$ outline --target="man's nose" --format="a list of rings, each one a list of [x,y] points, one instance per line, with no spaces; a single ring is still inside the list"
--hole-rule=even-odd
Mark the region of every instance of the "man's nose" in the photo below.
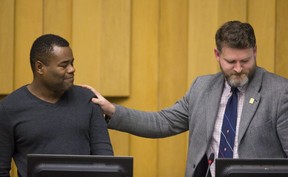
[[[68,67],[68,73],[74,73],[75,71],[75,69],[73,65],[71,63]]]
[[[242,69],[242,64],[241,66],[240,62],[239,62],[235,64],[234,69],[237,73],[241,73]]]

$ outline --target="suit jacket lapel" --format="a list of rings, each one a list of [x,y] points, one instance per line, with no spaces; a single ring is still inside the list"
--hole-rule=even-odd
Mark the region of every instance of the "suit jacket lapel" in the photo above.
[[[263,71],[262,69],[257,67],[253,78],[249,84],[245,93],[244,105],[243,106],[239,129],[238,141],[240,145],[240,143],[247,130],[250,123],[257,109],[260,102],[261,97],[259,91],[261,88],[262,83]]]
[[[217,79],[214,80],[214,83],[209,84],[211,85],[210,90],[207,91],[205,99],[205,102],[207,106],[206,112],[207,138],[208,143],[210,139],[211,138],[215,123],[219,107],[221,98],[222,92],[224,85],[224,78],[222,73],[221,75],[219,75]]]

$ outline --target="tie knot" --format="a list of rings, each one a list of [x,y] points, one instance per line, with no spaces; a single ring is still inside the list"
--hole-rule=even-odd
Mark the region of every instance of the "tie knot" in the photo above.
[[[238,92],[239,91],[237,87],[231,87],[231,92],[234,94]]]

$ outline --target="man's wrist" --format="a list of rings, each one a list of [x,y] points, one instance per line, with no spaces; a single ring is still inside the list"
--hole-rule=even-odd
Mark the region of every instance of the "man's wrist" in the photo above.
[[[110,117],[110,119],[115,112],[115,108],[116,109],[114,104],[110,103],[112,104],[109,106],[108,112],[107,110],[106,115]]]

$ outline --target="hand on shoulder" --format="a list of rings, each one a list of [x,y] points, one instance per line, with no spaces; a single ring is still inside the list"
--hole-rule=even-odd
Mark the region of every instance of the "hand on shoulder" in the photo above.
[[[111,117],[114,114],[115,110],[115,106],[101,95],[99,92],[92,87],[88,85],[82,85],[82,87],[86,88],[92,91],[96,96],[96,97],[91,100],[92,102],[99,105],[104,112],[104,114],[105,114]]]

